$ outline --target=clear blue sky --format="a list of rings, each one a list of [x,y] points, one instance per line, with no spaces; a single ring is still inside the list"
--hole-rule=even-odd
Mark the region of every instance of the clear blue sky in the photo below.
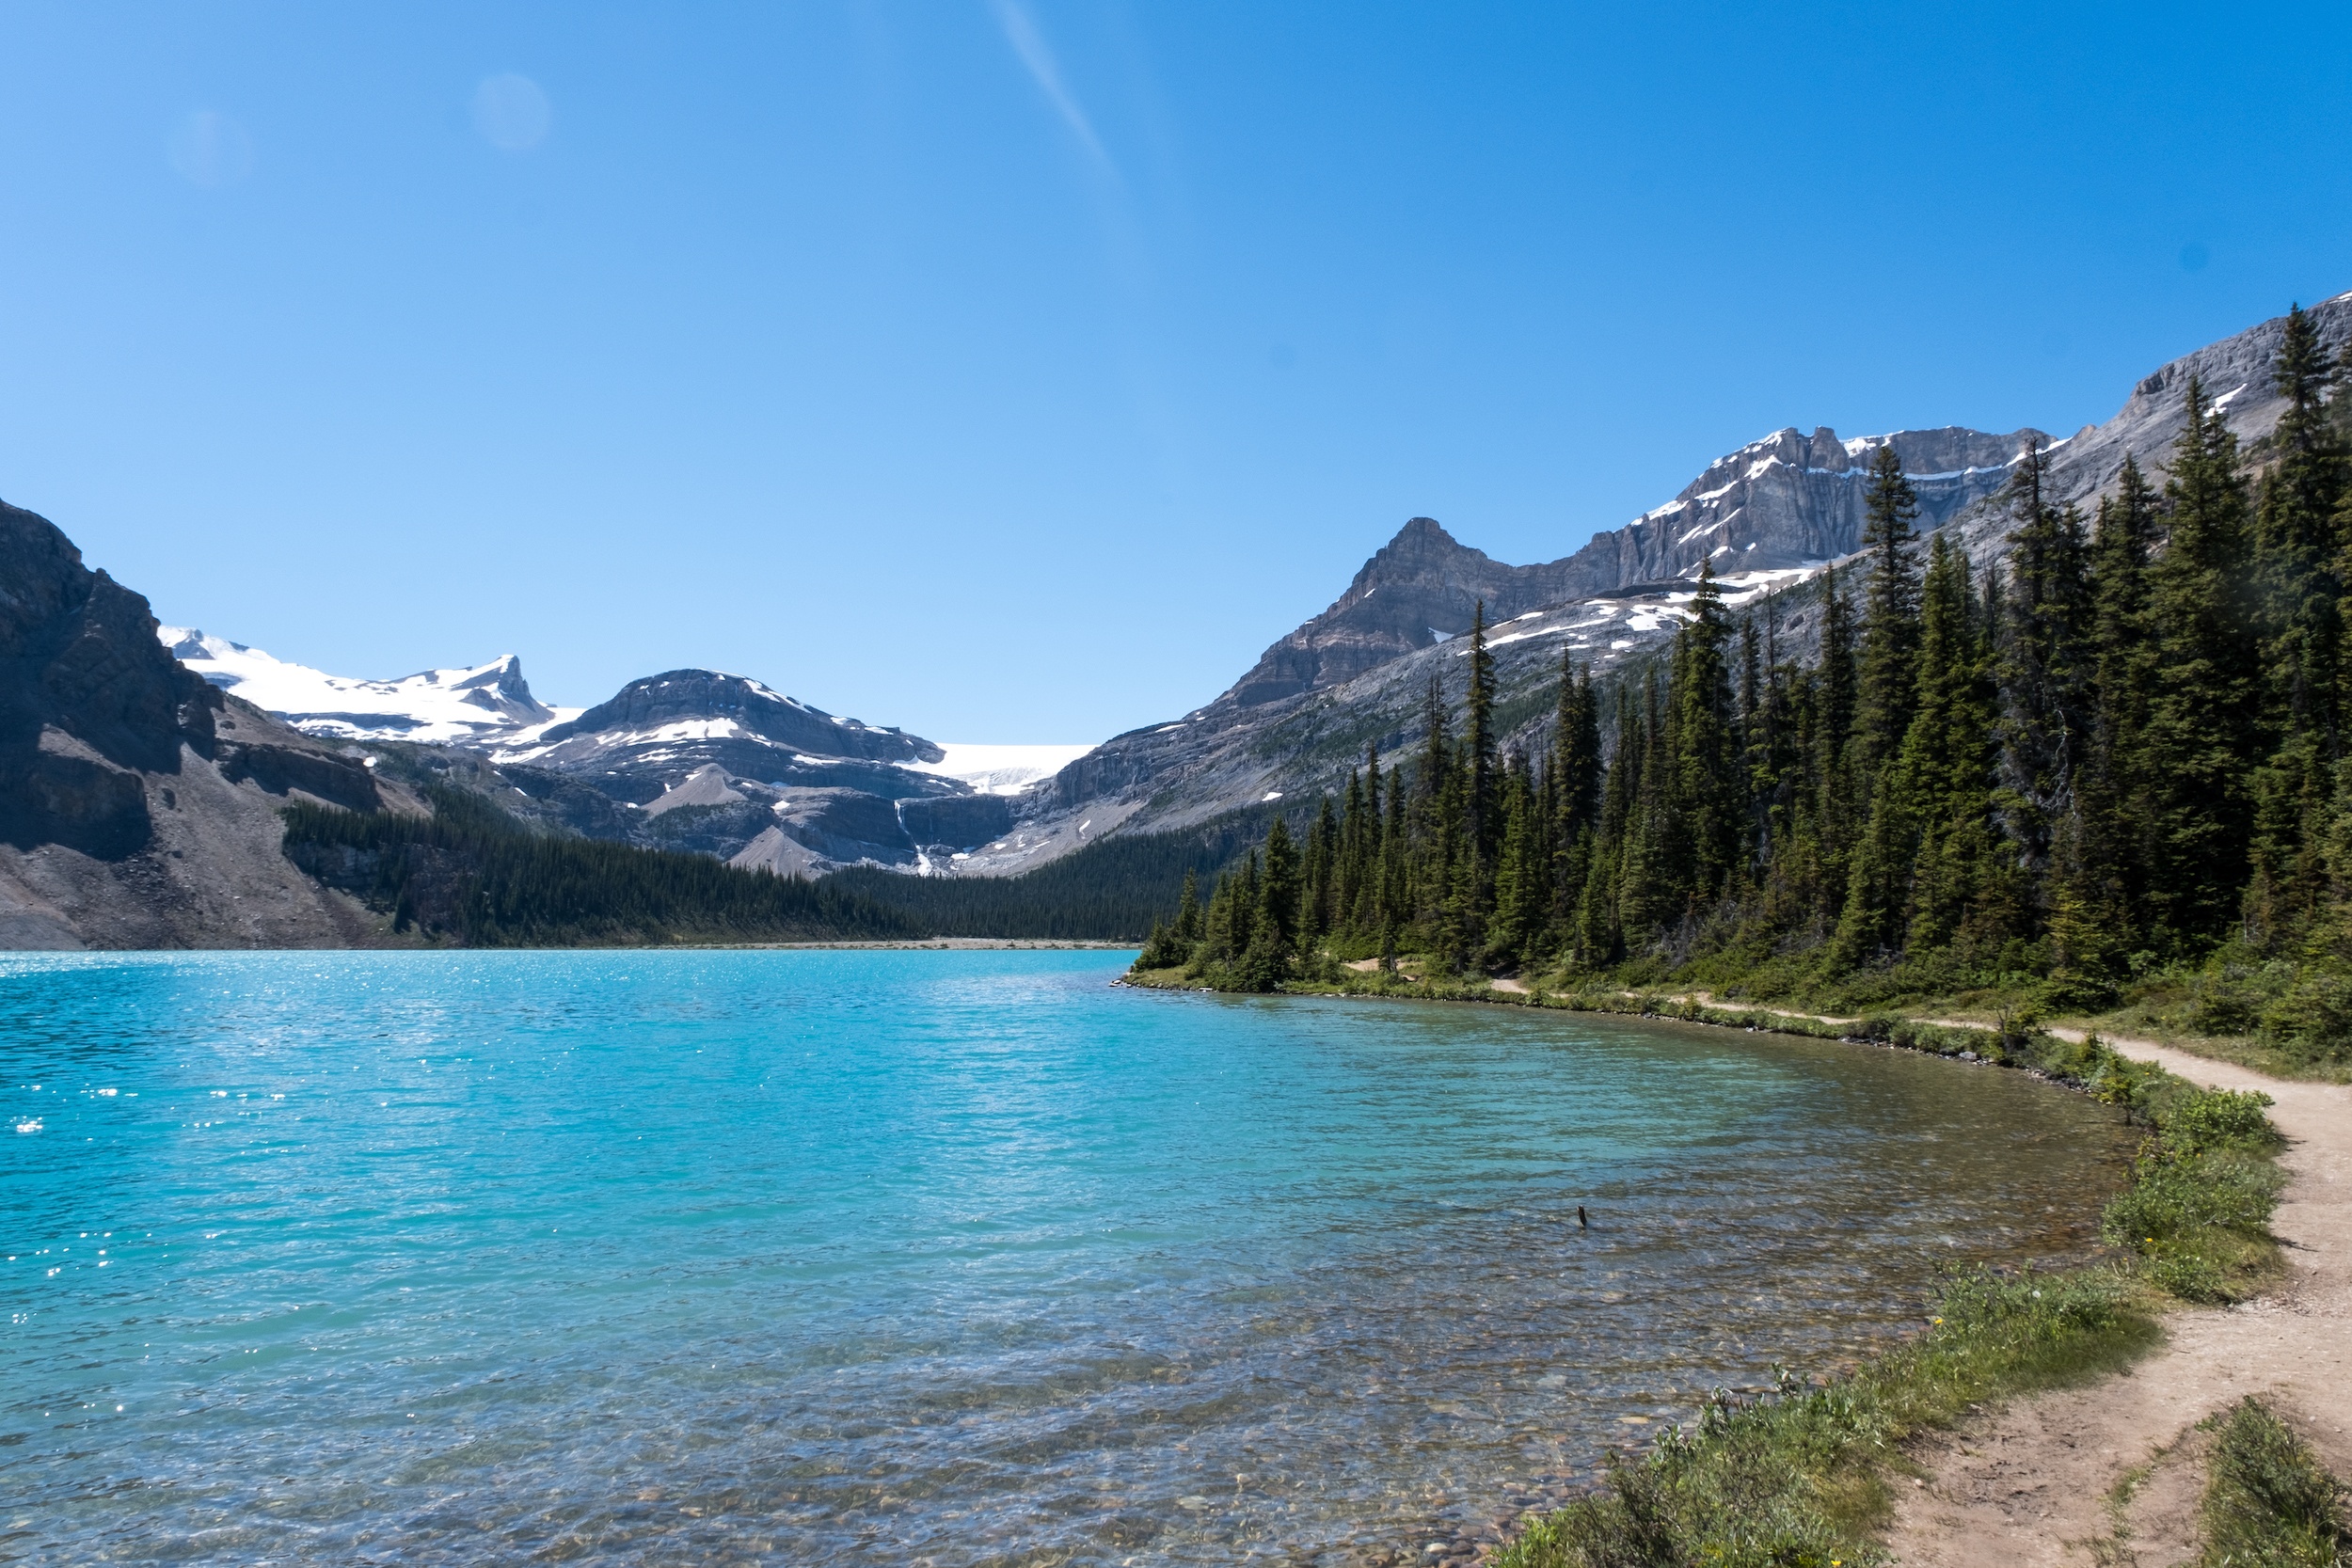
[[[829,709],[954,740],[1081,741],[1178,714],[1220,691],[1269,641],[1336,597],[1362,559],[1416,513],[1505,561],[1552,559],[1668,498],[1713,456],[1780,425],[2072,427],[2110,415],[2141,373],[2199,344],[2352,282],[2352,7],[1745,7],[968,3],[622,6],[0,5],[0,498],[47,514],[161,614],[342,673],[386,675],[516,651],[543,696],[587,704],[636,675],[693,664],[749,673]]]

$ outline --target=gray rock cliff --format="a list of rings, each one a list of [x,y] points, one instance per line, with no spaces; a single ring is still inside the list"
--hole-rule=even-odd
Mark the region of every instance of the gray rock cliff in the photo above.
[[[179,665],[161,644],[146,599],[86,566],[67,536],[38,515],[0,502],[0,946],[24,948],[344,945],[373,940],[373,924],[358,906],[317,886],[283,858],[278,808],[297,798],[373,809],[385,798],[365,767],[216,691]]]

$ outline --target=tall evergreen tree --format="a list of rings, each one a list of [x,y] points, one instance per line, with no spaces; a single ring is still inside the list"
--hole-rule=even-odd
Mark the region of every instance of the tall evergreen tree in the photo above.
[[[2004,854],[1994,827],[1994,752],[1992,626],[1999,613],[1997,602],[1980,607],[1972,601],[1966,559],[1939,533],[1932,540],[1923,591],[1917,707],[1896,768],[1890,806],[1916,829],[1904,942],[1909,951],[1927,951],[1967,936],[1978,948],[1993,947],[2013,931],[2023,912],[2013,908],[2012,854]]]
[[[1878,772],[1893,758],[1907,731],[1915,698],[1920,576],[1914,550],[1917,499],[1890,441],[1878,448],[1867,497],[1863,544],[1867,559],[1865,614],[1857,673],[1857,708],[1853,749],[1858,777],[1872,788]]]
[[[1860,831],[1864,792],[1858,787],[1851,744],[1860,705],[1857,635],[1851,606],[1834,565],[1824,572],[1820,618],[1820,658],[1816,688],[1813,777],[1818,800],[1813,814],[1819,866],[1818,888],[1821,901],[1813,912],[1818,919],[1836,922],[1847,894],[1850,854]]]
[[[2277,459],[2264,479],[2255,514],[2254,578],[2260,609],[2265,742],[2271,753],[2253,776],[2254,827],[2245,913],[2249,936],[2267,943],[2291,940],[2307,928],[2320,909],[2326,879],[2321,850],[2339,737],[2343,585],[2331,518],[2345,489],[2344,442],[2324,401],[2330,372],[2310,316],[2296,308],[2288,316],[2273,375],[2288,404],[2272,438]]]
[[[1999,645],[2001,702],[2001,811],[2007,833],[2026,864],[2038,870],[2048,863],[2058,825],[2074,811],[2074,782],[2093,723],[2093,613],[2088,550],[2079,517],[2071,507],[2061,511],[2046,496],[2046,457],[2038,441],[2031,441],[2014,469],[2009,488],[2010,579]]]
[[[2069,976],[2113,977],[2143,944],[2147,928],[2148,862],[2143,834],[2152,808],[2147,771],[2139,760],[2154,697],[2159,652],[2149,609],[2148,569],[2160,538],[2159,504],[2134,458],[2127,455],[2113,497],[2101,499],[2091,548],[2092,721],[2086,760],[2075,775],[2074,810],[2060,824],[2052,849],[2048,922],[2057,967]]]
[[[1670,836],[1675,859],[1671,890],[1695,912],[1729,894],[1742,864],[1747,800],[1742,771],[1729,654],[1730,629],[1710,565],[1703,562],[1691,617],[1677,631],[1673,653],[1668,726],[1673,752],[1671,810],[1679,829]]]
[[[1486,644],[1484,599],[1477,601],[1470,639],[1461,764],[1464,773],[1463,816],[1467,847],[1480,863],[1482,879],[1492,863],[1502,830],[1497,799],[1497,738],[1494,733],[1496,673],[1493,657]]]
[[[2239,475],[2235,437],[2192,377],[2186,391],[2187,425],[2176,444],[2165,494],[2169,536],[2150,571],[2150,614],[2162,649],[2141,755],[2150,772],[2150,910],[2159,940],[2174,949],[2190,948],[2228,934],[2247,874],[2252,797],[2246,778],[2259,725],[2255,636],[2249,589],[2250,545],[2247,500]]]

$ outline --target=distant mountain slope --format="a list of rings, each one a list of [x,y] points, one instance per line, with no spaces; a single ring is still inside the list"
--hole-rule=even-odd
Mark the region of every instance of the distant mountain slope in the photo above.
[[[389,681],[347,678],[276,658],[264,651],[190,628],[161,626],[157,635],[176,658],[204,679],[308,734],[341,739],[401,739],[431,744],[511,744],[578,711],[560,711],[541,703],[529,690],[518,657],[509,654],[480,667],[434,669]]]
[[[1936,529],[2001,488],[2012,460],[2042,433],[2028,429],[2001,436],[1956,427],[1843,440],[1824,426],[1807,436],[1789,427],[1717,460],[1670,501],[1557,562],[1508,566],[1456,542],[1433,518],[1414,517],[1365,564],[1338,602],[1271,646],[1226,696],[1245,707],[1343,684],[1375,666],[1467,631],[1474,604],[1484,599],[1490,621],[1509,620],[1528,611],[1693,576],[1703,559],[1741,586],[1794,576],[1859,548],[1867,471],[1877,447],[1892,444],[1920,497],[1922,529]]]
[[[1022,795],[1088,748],[943,745],[905,732],[834,716],[745,677],[701,670],[677,670],[632,682],[612,699],[494,756],[502,766],[554,771],[587,783],[636,813],[632,841],[714,854],[740,867],[800,876],[859,863],[925,873],[948,869],[961,855],[1010,828]]]
[[[1433,673],[1458,695],[1459,639],[1478,600],[1487,603],[1507,725],[1540,730],[1564,649],[1604,673],[1661,648],[1679,620],[1702,561],[1713,563],[1734,603],[1772,601],[1774,634],[1801,649],[1814,637],[1812,592],[1789,593],[1857,547],[1870,451],[1890,442],[1920,494],[1922,531],[1953,527],[1979,564],[2003,553],[2010,526],[2000,494],[2026,441],[2044,440],[2059,499],[2090,505],[2133,452],[2155,480],[2184,425],[2183,397],[2193,374],[2249,447],[2270,433],[2283,406],[2269,375],[2284,324],[2280,317],[2170,362],[2139,382],[2113,420],[2053,442],[2029,428],[1999,436],[1954,427],[1842,441],[1833,431],[1786,429],[1718,460],[1671,501],[1555,562],[1512,567],[1456,542],[1434,519],[1414,518],[1361,568],[1333,606],[1276,642],[1227,692],[1187,716],[1119,735],[1060,772],[1052,797],[1022,814],[1011,833],[972,853],[972,869],[1016,873],[1104,836],[1158,831],[1280,800],[1309,800],[1336,784],[1370,741],[1390,752],[1419,739],[1421,698]],[[2352,293],[2312,309],[2323,346],[2334,356],[2352,340]]]
[[[436,669],[391,681],[336,676],[194,628],[159,627],[156,636],[186,669],[308,734],[328,740],[478,749],[507,769],[491,769],[498,789],[519,789],[543,803],[532,815],[558,830],[648,847],[686,849],[790,876],[863,863],[907,871],[946,870],[961,853],[1008,830],[1018,799],[1090,748],[944,743],[828,713],[743,676],[685,669],[639,679],[592,709],[552,709],[532,694],[513,654],[478,667]],[[544,781],[555,776],[587,785],[602,802]]]
[[[357,905],[307,879],[281,855],[278,807],[295,800],[363,809],[414,801],[381,789],[367,768],[214,689],[169,657],[144,598],[87,567],[67,536],[38,515],[0,502],[0,946],[23,948],[345,945],[371,941],[375,923]]]
[[[2136,455],[2141,467],[2156,481],[2185,426],[2185,396],[2191,378],[2198,380],[2208,402],[2218,404],[2244,450],[2259,454],[2259,444],[2273,432],[2286,405],[2271,376],[2286,322],[2281,315],[2169,362],[2139,381],[2116,416],[2100,425],[2087,426],[2052,449],[2049,479],[2058,500],[2090,508],[2099,495],[2112,492],[2126,455]],[[1957,521],[1972,558],[1982,563],[2002,553],[2009,526],[1996,501],[1976,502]],[[2308,310],[2325,354],[2339,359],[2352,341],[2352,292],[2327,300]]]

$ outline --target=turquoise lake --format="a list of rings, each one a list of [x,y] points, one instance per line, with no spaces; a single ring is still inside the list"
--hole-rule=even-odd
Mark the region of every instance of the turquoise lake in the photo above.
[[[1382,1560],[1587,1487],[1600,1459],[1692,1414],[1708,1387],[1768,1385],[1774,1363],[1820,1371],[1915,1326],[1940,1268],[2081,1256],[2130,1153],[2114,1112],[2016,1073],[1863,1047],[1502,1008],[1150,993],[1111,987],[1129,955],[1095,952],[805,952],[0,955],[0,1560],[206,1563],[1119,1563]]]

